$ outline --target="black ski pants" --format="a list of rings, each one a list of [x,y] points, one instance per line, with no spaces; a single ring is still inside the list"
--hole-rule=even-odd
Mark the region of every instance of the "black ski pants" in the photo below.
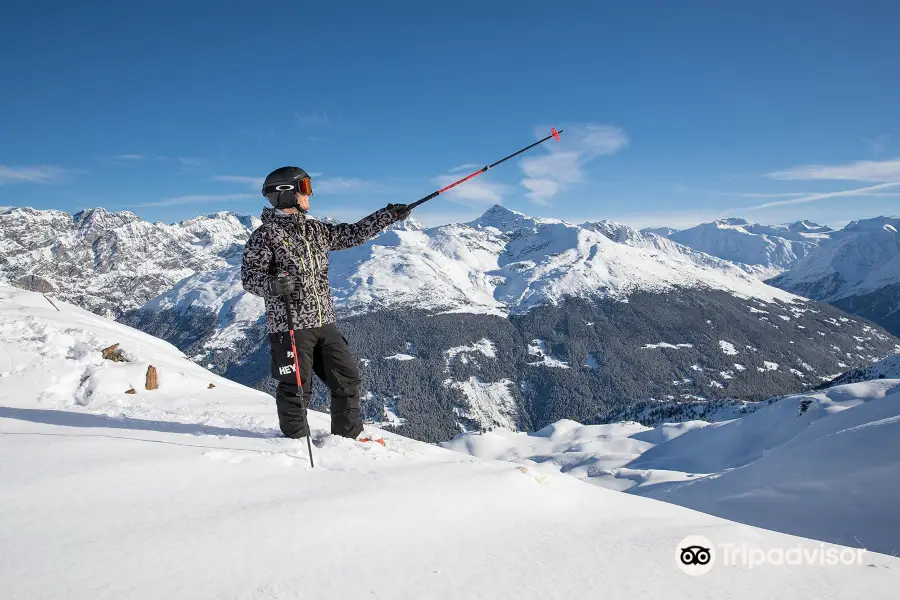
[[[282,433],[289,438],[305,437],[308,431],[307,410],[312,393],[312,372],[329,387],[331,396],[331,433],[350,438],[356,438],[363,429],[360,413],[359,385],[361,381],[359,372],[346,340],[333,323],[321,327],[296,330],[294,334],[302,386],[302,392],[297,385],[290,336],[288,332],[269,334],[272,360],[272,375],[278,382],[276,393],[276,404]]]

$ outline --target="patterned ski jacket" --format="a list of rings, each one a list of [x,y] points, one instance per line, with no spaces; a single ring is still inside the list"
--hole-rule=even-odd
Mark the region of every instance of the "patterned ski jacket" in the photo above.
[[[295,329],[313,328],[336,322],[328,275],[328,252],[357,246],[371,239],[396,220],[390,211],[382,209],[354,224],[331,224],[313,219],[300,212],[288,215],[271,208],[264,208],[261,216],[262,224],[252,233],[245,246],[242,259],[241,276],[243,288],[248,292],[264,298],[265,302],[267,328],[269,333],[284,332],[289,330],[284,300],[272,294],[271,285],[275,277],[283,273],[297,277],[299,285],[291,300]]]

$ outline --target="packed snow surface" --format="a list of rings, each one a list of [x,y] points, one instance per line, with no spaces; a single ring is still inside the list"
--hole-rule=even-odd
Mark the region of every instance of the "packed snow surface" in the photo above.
[[[740,418],[714,423],[699,421],[665,424],[652,429],[634,422],[586,426],[570,421],[560,421],[532,434],[496,430],[485,434],[464,434],[442,445],[478,457],[513,461],[549,472],[562,472],[601,486],[652,497],[761,527],[835,543],[860,546],[887,554],[900,552],[900,519],[895,508],[900,502],[900,378],[870,380],[782,398]]]
[[[0,575],[4,597],[73,598],[505,598],[616,598],[893,598],[900,581],[900,560],[867,552],[861,564],[794,566],[716,564],[708,574],[693,578],[675,567],[678,542],[698,533],[713,541],[763,548],[819,548],[819,543],[747,526],[670,504],[591,486],[541,467],[475,458],[385,433],[386,447],[328,436],[326,414],[311,413],[316,467],[310,469],[305,441],[279,439],[272,398],[211,374],[166,343],[59,301],[59,312],[40,295],[0,285],[0,532]],[[99,350],[118,342],[127,363],[102,359]],[[158,390],[144,390],[144,374],[151,363],[158,370]]]

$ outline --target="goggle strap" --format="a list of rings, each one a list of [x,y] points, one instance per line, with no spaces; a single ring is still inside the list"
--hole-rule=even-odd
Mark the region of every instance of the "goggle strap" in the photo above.
[[[312,195],[312,189],[311,180],[308,178],[304,178],[292,183],[271,184],[263,189],[263,195],[265,195],[276,192],[289,191],[298,191],[302,194],[307,195]]]

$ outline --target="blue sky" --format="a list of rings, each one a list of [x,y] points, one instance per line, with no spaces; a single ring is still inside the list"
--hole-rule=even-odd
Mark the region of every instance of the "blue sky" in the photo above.
[[[352,221],[390,202],[411,202],[472,167],[487,164],[545,135],[551,125],[567,129],[562,142],[536,149],[418,209],[415,216],[428,224],[472,219],[496,202],[529,214],[578,221],[610,218],[639,226],[685,226],[727,215],[774,223],[806,218],[830,224],[899,211],[900,152],[900,6],[895,2],[698,1],[562,2],[304,2],[12,2],[0,22],[0,204],[75,211],[96,205],[169,222],[222,209],[257,214],[266,201],[257,193],[259,180],[276,167],[293,163],[315,173],[313,211]]]

